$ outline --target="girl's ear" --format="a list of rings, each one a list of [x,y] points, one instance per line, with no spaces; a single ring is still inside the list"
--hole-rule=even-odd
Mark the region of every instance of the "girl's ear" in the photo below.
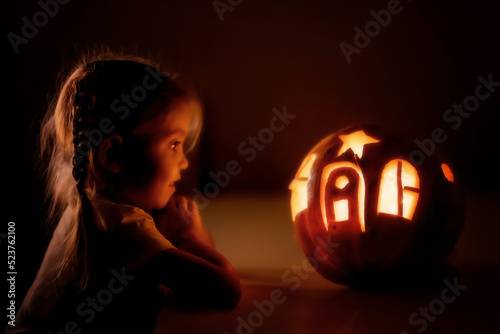
[[[121,136],[115,134],[105,138],[97,148],[97,156],[99,164],[105,169],[113,173],[118,173],[122,170],[122,166],[119,157],[119,153],[123,146],[123,140]]]

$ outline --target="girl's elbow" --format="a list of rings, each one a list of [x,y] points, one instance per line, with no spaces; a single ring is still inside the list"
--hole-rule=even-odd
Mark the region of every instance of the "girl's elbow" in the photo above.
[[[216,288],[212,285],[211,293],[212,297],[209,297],[209,302],[213,308],[224,310],[233,309],[237,306],[241,298],[241,287],[239,279],[237,276],[230,275],[219,281]]]
[[[202,284],[197,284],[195,289],[190,289],[183,295],[194,303],[193,305],[215,309],[224,310],[234,309],[240,301],[241,295],[241,285],[238,275],[225,273],[209,279],[206,276]]]
[[[221,300],[221,309],[234,309],[237,305],[239,302],[241,298],[241,287],[240,282],[238,278],[236,278],[231,283],[226,286],[226,290],[223,294],[223,298]]]

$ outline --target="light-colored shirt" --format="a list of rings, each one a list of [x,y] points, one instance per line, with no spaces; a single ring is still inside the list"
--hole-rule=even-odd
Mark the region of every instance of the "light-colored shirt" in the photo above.
[[[99,236],[99,240],[107,245],[88,245],[105,250],[112,254],[106,254],[106,258],[129,269],[135,267],[161,252],[174,247],[157,229],[153,218],[143,210],[135,206],[115,203],[107,199],[101,195],[97,195],[93,202],[94,208],[94,222]],[[69,234],[75,221],[71,218],[72,210],[65,210],[55,230],[35,279],[28,291],[16,315],[15,327],[8,326],[5,333],[20,333],[32,329],[40,319],[46,319],[64,295],[75,290],[74,283],[74,268],[68,268],[57,278],[55,269],[64,256],[65,241]]]

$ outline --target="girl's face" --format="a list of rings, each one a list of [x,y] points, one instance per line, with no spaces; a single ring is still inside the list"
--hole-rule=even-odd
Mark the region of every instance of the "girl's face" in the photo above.
[[[188,167],[188,162],[184,154],[183,145],[189,132],[193,114],[192,109],[199,107],[193,102],[177,101],[170,108],[169,114],[165,117],[158,116],[140,129],[142,142],[141,149],[144,153],[139,161],[135,161],[133,165],[138,165],[138,169],[134,168],[137,173],[144,174],[137,177],[142,181],[127,185],[122,185],[121,194],[126,201],[147,211],[163,209],[175,191],[175,182],[180,180],[182,171]]]

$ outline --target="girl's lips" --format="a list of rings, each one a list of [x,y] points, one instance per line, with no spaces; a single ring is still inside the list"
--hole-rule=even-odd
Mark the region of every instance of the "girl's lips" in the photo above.
[[[180,180],[181,179],[177,179],[168,185],[170,186],[168,187],[175,187],[174,183]]]

